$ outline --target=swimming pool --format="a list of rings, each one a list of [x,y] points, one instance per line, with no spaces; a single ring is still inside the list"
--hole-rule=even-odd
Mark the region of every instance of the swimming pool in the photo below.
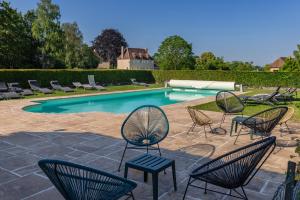
[[[29,112],[42,113],[70,113],[93,112],[107,112],[119,114],[120,113],[126,113],[130,112],[139,106],[144,105],[152,105],[161,106],[165,105],[174,104],[180,102],[198,99],[210,96],[213,96],[219,91],[215,90],[203,90],[161,89],[156,89],[150,90],[106,94],[91,96],[78,97],[58,99],[47,100],[41,101],[34,101],[40,104],[25,107],[24,110]]]

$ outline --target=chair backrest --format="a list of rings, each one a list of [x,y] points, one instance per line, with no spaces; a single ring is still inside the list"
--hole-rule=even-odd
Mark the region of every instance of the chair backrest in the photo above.
[[[72,82],[72,84],[76,87],[82,87],[82,84],[79,82]]]
[[[276,90],[268,96],[266,100],[270,100],[273,99],[277,94],[278,96],[281,86],[278,86]]]
[[[239,187],[247,185],[251,180],[263,164],[273,151],[275,147],[276,137],[272,136],[240,148],[225,154],[205,164],[198,168],[193,171],[192,176],[200,176],[204,177],[207,176],[212,177],[216,177],[215,180],[209,180],[214,182],[218,185],[230,189]]]
[[[89,84],[93,86],[96,85],[95,78],[94,80],[94,75],[88,75],[88,78]]]
[[[50,84],[52,88],[57,89],[61,88],[61,86],[57,80],[52,80],[54,81],[50,81]]]
[[[206,125],[212,122],[211,118],[210,118],[205,114],[201,111],[189,106],[188,108],[187,106],[187,109],[190,115],[193,122],[199,125]]]
[[[167,117],[162,109],[156,106],[152,105],[145,105],[135,109],[135,110],[130,113],[123,123],[121,129],[121,133],[124,139],[129,143],[138,146],[150,146],[158,143],[164,139],[167,135],[169,131],[169,123]]]
[[[8,91],[8,88],[5,82],[0,82],[0,92],[4,92]]]
[[[231,114],[237,113],[241,113],[244,109],[244,105],[240,98],[233,93],[234,92],[226,91],[219,91],[216,96],[216,103],[219,108],[225,113],[229,113],[227,114],[233,113]]]
[[[90,168],[72,163],[63,161],[55,160],[42,160],[37,163],[43,171],[63,196],[66,199],[79,200],[102,199],[115,199],[122,196],[122,191],[126,191],[126,188],[135,188],[136,184],[133,182],[113,175],[102,171]]]
[[[31,89],[36,90],[37,90],[41,87],[40,86],[36,80],[28,80],[28,83],[31,88]]]
[[[269,136],[274,128],[279,122],[288,110],[288,107],[280,106],[281,107],[276,107],[268,109],[253,115],[249,117],[243,121],[243,125],[247,126],[248,128],[252,129],[256,132],[258,132],[264,136]]]

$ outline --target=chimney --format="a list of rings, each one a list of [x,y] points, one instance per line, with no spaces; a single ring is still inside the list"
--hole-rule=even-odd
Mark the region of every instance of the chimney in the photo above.
[[[121,46],[121,59],[125,58],[124,57],[124,48],[125,47]]]
[[[146,54],[146,58],[149,59],[148,48],[145,48]]]

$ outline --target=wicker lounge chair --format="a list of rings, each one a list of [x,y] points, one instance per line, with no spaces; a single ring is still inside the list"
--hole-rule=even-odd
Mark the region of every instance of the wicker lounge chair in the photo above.
[[[131,78],[130,80],[133,85],[143,86],[148,87],[149,85],[149,84],[142,82],[137,82],[135,78]]]
[[[135,109],[135,110],[130,113],[123,123],[121,129],[121,136],[125,139],[126,143],[119,166],[118,170],[120,171],[121,166],[127,149],[146,149],[148,154],[148,150],[158,150],[161,156],[161,152],[159,146],[159,142],[161,142],[167,135],[169,131],[169,123],[167,117],[162,109],[156,106],[150,105],[145,105]],[[158,147],[153,147],[154,144]]]
[[[93,87],[91,85],[87,84],[83,84],[79,82],[72,82],[73,85],[77,88],[89,89],[93,89]]]
[[[268,137],[270,136],[272,131],[275,127],[280,121],[287,111],[289,109],[286,107],[275,107],[263,111],[253,115],[249,117],[244,117],[239,123],[243,126],[247,127],[251,129],[251,139],[253,135],[253,134],[257,134],[261,136],[262,138],[264,137]],[[241,128],[238,133],[234,143],[235,144],[241,132],[242,128]]]
[[[13,91],[18,93],[22,95],[23,96],[27,96],[34,95],[33,91],[29,89],[24,89],[20,87],[19,83],[15,82],[11,83],[8,83],[8,87],[10,91]]]
[[[93,199],[106,200],[116,200],[124,196],[134,199],[132,191],[138,185],[132,181],[98,170],[91,168],[75,164],[69,162],[54,160],[41,160],[38,164],[43,171],[65,199],[70,200],[89,200]]]
[[[183,199],[185,199],[186,194],[190,186],[197,188],[204,189],[204,192],[210,191],[242,199],[248,199],[246,194],[244,188],[252,179],[273,151],[275,146],[276,137],[269,137],[264,139],[240,148],[225,154],[210,161],[206,163],[192,171],[190,175]],[[215,185],[229,190],[229,193],[218,191],[213,190],[208,188],[208,184]],[[198,185],[200,184],[192,184],[197,181],[201,181],[205,182],[204,188]],[[239,188],[241,188],[241,192],[236,191]]]
[[[216,98],[216,104],[223,113],[223,116],[220,123],[220,128],[225,119],[226,115],[231,115],[242,114],[245,106],[244,105],[240,98],[233,93],[229,91],[221,91],[217,93]]]
[[[241,100],[245,103],[249,103],[264,104],[273,105],[278,102],[276,99],[276,97],[279,93],[279,91],[281,87],[279,86],[273,93],[269,94],[260,94],[252,96],[240,96]]]
[[[40,87],[40,86],[36,80],[28,80],[28,83],[30,87],[33,91],[37,91],[45,94],[49,94],[53,93],[53,91],[47,88],[44,88]]]
[[[102,86],[97,84],[95,81],[94,75],[88,75],[89,86],[90,84],[94,89],[101,90],[105,90],[105,87]]]
[[[74,92],[74,90],[72,88],[68,87],[61,86],[60,83],[56,80],[52,80],[54,81],[50,81],[50,83],[51,87],[55,90],[59,90],[65,92]]]
[[[196,109],[192,107],[187,107],[187,109],[193,122],[192,126],[189,129],[187,133],[187,134],[191,131],[193,131],[196,126],[203,126],[205,134],[205,137],[207,137],[206,132],[205,126],[209,126],[210,129],[212,133],[213,131],[211,127],[212,122],[213,123],[212,119],[210,118],[205,114],[199,110]]]

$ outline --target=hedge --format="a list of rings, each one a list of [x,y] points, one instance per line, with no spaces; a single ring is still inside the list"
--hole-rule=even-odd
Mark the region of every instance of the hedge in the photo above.
[[[249,72],[227,71],[221,71],[191,70],[173,70],[165,71],[159,70],[157,71],[153,71],[152,73],[156,82],[160,83],[166,80],[174,79],[189,80],[203,80],[226,81],[234,81],[237,83],[250,86],[257,87],[263,87],[261,86],[268,87],[278,86],[295,87],[300,87],[300,72]]]
[[[38,80],[42,86],[47,86],[48,88],[50,80],[57,80],[65,85],[69,85],[74,81],[78,81],[83,83],[87,83],[87,76],[90,74],[94,74],[97,82],[105,84],[129,83],[131,78],[135,78],[139,81],[150,83],[162,83],[167,80],[174,79],[199,80],[231,81],[249,86],[260,87],[264,86],[267,87],[277,86],[279,85],[289,87],[300,87],[300,72],[247,72],[225,71],[176,70],[155,70],[151,71],[147,70],[0,70],[0,81],[11,82],[20,82],[23,87],[28,87],[27,80],[34,79]]]
[[[43,87],[49,87],[49,82],[52,80],[57,80],[63,85],[71,85],[73,82],[78,81],[82,83],[88,83],[88,75],[95,75],[95,81],[104,84],[108,84],[129,83],[131,78],[135,78],[139,81],[143,81],[147,83],[151,83],[155,82],[153,77],[151,71],[129,70],[35,70],[0,70],[0,81],[11,82],[18,82],[24,87],[28,87],[27,80],[36,79]]]

